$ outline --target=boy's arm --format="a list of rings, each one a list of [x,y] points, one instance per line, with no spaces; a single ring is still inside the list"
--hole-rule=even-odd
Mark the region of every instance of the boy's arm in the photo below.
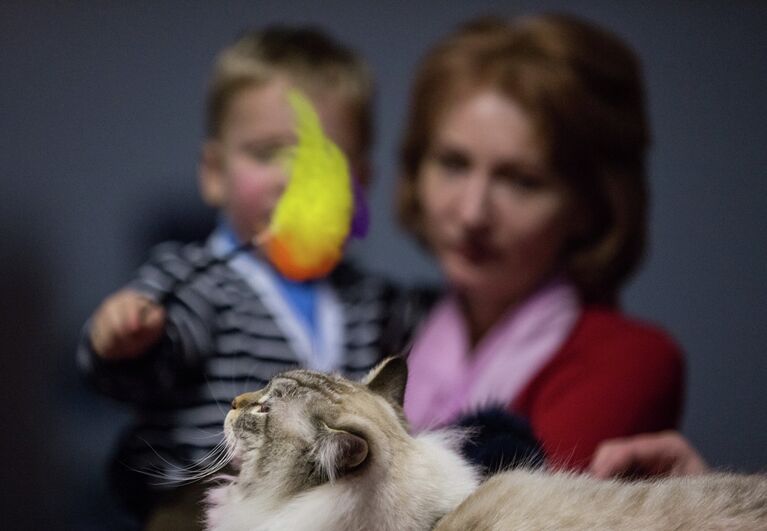
[[[139,357],[113,360],[104,358],[95,352],[90,340],[90,323],[87,323],[83,331],[77,351],[77,361],[79,369],[97,390],[115,399],[140,404],[155,403],[168,395],[168,391],[176,385],[176,374],[180,372],[176,362],[177,355],[174,351],[174,345],[164,333],[158,342]]]
[[[165,329],[167,312],[163,306],[137,290],[125,288],[107,297],[94,313],[89,323],[89,334],[90,344],[95,353],[104,359],[113,361],[140,358],[159,341]]]
[[[200,259],[199,249],[182,249],[177,246],[163,245],[154,252],[151,260],[140,269],[135,280],[124,290],[157,304],[164,302],[164,327],[154,340],[149,342],[143,350],[128,356],[103,356],[96,352],[92,335],[93,317],[86,325],[78,346],[77,359],[79,368],[98,390],[114,398],[140,404],[164,401],[171,398],[172,391],[185,383],[199,378],[201,358],[210,350],[211,338],[210,327],[212,312],[209,302],[192,286],[186,284]],[[112,352],[121,354],[120,348]]]

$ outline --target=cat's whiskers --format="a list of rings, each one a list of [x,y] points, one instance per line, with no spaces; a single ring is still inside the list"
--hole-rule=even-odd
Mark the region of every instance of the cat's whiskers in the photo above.
[[[225,416],[227,412],[223,409],[220,401],[217,396],[214,392],[207,374],[207,371],[204,371],[204,376],[206,385],[211,397],[214,401],[220,413]]]
[[[213,432],[201,427],[195,427],[194,429],[202,433],[199,437],[199,439],[203,439],[222,438],[224,434],[224,430],[220,430]]]
[[[145,469],[143,470],[131,469],[137,472],[159,480],[155,485],[185,485],[207,477],[219,471],[231,462],[234,456],[234,449],[227,444],[225,440],[219,441],[216,446],[199,459],[187,466],[183,466],[168,460],[164,457],[146,441],[144,441],[147,445],[169,468],[160,472]]]

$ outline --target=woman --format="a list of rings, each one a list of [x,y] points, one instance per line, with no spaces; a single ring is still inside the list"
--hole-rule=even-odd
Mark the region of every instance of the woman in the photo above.
[[[649,137],[639,63],[633,52],[616,37],[582,21],[567,16],[545,15],[511,22],[485,18],[468,25],[438,44],[426,57],[416,76],[403,148],[398,205],[402,223],[436,256],[450,287],[418,332],[409,360],[410,375],[404,411],[415,429],[444,425],[473,410],[497,403],[528,420],[550,464],[577,469],[586,468],[598,444],[605,439],[676,427],[680,415],[683,389],[683,360],[680,350],[665,333],[620,313],[618,291],[638,265],[644,249],[646,200],[645,163]]]

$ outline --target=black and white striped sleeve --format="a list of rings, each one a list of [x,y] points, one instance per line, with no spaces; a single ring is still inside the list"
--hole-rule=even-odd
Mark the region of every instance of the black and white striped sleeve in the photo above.
[[[182,247],[165,244],[153,252],[152,259],[140,268],[137,277],[127,286],[165,305],[167,313],[166,331],[158,343],[138,359],[114,361],[101,359],[94,351],[90,343],[90,330],[87,322],[78,346],[77,359],[79,368],[98,390],[114,398],[139,404],[165,402],[172,399],[172,391],[199,378],[202,359],[211,349],[212,335],[210,327],[213,320],[210,304],[194,285],[195,275],[200,269],[205,257],[200,248],[192,246]]]

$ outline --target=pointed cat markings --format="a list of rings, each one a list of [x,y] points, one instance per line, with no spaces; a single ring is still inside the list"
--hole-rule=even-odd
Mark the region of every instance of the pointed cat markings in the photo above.
[[[211,531],[263,531],[295,529],[329,530],[426,531],[537,529],[767,529],[767,477],[717,474],[700,477],[637,482],[603,481],[573,474],[520,470],[498,474],[479,486],[478,474],[456,451],[462,435],[451,432],[435,432],[409,436],[401,407],[407,375],[405,361],[393,357],[372,370],[363,382],[355,383],[336,376],[301,370],[279,374],[262,390],[241,396],[227,415],[224,432],[239,469],[238,474],[208,492],[207,525]]]

